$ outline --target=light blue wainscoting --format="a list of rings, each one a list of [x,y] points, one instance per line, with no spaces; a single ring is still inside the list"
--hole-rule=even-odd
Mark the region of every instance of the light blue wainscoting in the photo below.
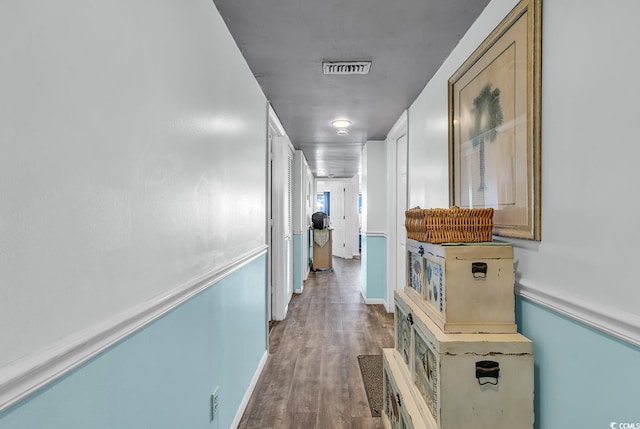
[[[0,415],[0,429],[124,429],[229,428],[266,350],[266,256],[263,255],[243,266],[204,291],[86,363]],[[217,386],[220,409],[216,419],[210,420],[210,397]]]
[[[536,429],[569,428],[633,428],[640,427],[640,349],[517,296],[516,305],[516,320],[520,332],[533,341],[535,369],[535,395]],[[625,427],[619,423],[633,423]]]
[[[366,297],[367,295],[367,286],[368,278],[367,274],[368,258],[368,253],[367,238],[365,234],[361,234],[361,291],[363,296]]]
[[[362,290],[365,300],[371,300],[376,303],[381,303],[386,299],[387,293],[386,275],[387,241],[386,237],[382,236],[370,236],[363,234],[362,238],[361,261],[361,272]]]
[[[296,292],[301,292],[303,287],[303,280],[305,271],[307,267],[303,262],[302,258],[303,248],[303,238],[302,234],[294,233],[293,236],[293,290]]]

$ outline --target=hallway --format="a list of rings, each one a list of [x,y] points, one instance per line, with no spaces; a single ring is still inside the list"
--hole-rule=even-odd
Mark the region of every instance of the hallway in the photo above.
[[[360,292],[360,260],[333,259],[334,272],[311,272],[305,284],[303,293],[292,298],[286,320],[277,323],[271,331],[269,358],[239,425],[241,429],[276,428],[335,429],[382,428],[381,418],[372,418],[364,388],[357,359],[360,354],[380,354],[383,347],[393,347],[393,314],[387,313],[383,305],[365,305]]]

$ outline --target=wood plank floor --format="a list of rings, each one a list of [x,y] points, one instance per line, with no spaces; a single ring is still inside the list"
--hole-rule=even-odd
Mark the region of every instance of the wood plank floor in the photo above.
[[[381,418],[372,418],[356,356],[363,354],[381,354],[381,348],[393,347],[393,314],[388,314],[383,305],[366,305],[360,293],[360,260],[333,258],[334,272],[312,272],[304,285],[303,293],[292,298],[286,320],[276,323],[271,331],[269,358],[239,425],[243,429],[287,428],[296,429],[356,429],[383,428]]]

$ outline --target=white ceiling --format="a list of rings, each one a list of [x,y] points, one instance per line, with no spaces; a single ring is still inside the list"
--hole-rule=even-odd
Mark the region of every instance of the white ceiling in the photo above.
[[[489,1],[485,0],[213,0],[295,147],[303,151],[314,174],[320,177],[351,177],[358,173],[362,145],[368,140],[382,140],[404,110],[408,108]],[[322,75],[322,61],[369,60],[373,62],[369,75]],[[330,121],[345,117],[352,121],[349,136],[338,136]]]

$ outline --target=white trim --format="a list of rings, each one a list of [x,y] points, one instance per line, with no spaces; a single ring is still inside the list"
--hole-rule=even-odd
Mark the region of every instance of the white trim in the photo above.
[[[401,115],[388,133],[385,140],[387,147],[387,227],[388,231],[387,254],[387,302],[393,303],[394,299],[394,290],[405,285],[397,285],[398,273],[399,268],[404,271],[405,267],[397,267],[397,261],[399,249],[397,233],[398,229],[398,223],[403,222],[404,218],[398,220],[397,195],[398,182],[399,178],[397,165],[398,141],[405,135],[407,139],[407,152],[409,147],[408,130],[408,110],[404,110]],[[408,185],[408,181],[405,189],[406,195],[406,204],[409,204]],[[407,175],[409,173],[407,164]],[[407,163],[408,161],[408,151],[407,153]]]
[[[541,287],[534,282],[526,279],[521,279],[516,286],[516,293],[525,299],[567,317],[619,339],[640,347],[640,319],[637,315],[615,309],[597,308],[592,305],[573,296],[560,294],[556,291]]]
[[[385,300],[382,298],[364,298],[365,302],[365,304],[370,305],[376,305],[380,304],[381,305],[385,305],[385,309],[386,307],[386,300]]]
[[[231,263],[192,280],[172,290],[151,299],[90,328],[68,337],[38,352],[0,368],[0,413],[46,385],[85,363],[92,358],[170,311],[266,253],[268,247],[264,245],[247,253]]]
[[[406,133],[407,129],[408,115],[408,110],[404,110],[401,115],[396,122],[389,131],[385,140],[392,139],[396,140]]]
[[[230,426],[230,429],[234,429],[237,428],[245,411],[250,399],[253,392],[256,386],[260,376],[266,365],[269,355],[267,351],[265,351],[260,361],[252,379],[245,393],[234,418]]]
[[[361,231],[361,235],[368,237],[380,237],[387,238],[387,233],[383,232],[373,232],[375,231],[367,232],[363,231],[362,233]]]
[[[305,275],[305,263],[304,259],[308,258],[308,256],[305,258],[306,254],[304,250],[305,245],[303,232],[294,231],[293,234],[295,236],[300,236],[301,242],[301,249],[299,249],[300,253],[302,254],[301,257],[304,260],[302,262],[301,277],[303,277],[302,281],[306,280],[308,273],[308,269]],[[301,294],[303,291],[304,284],[297,290],[294,286],[293,293],[297,294]],[[292,262],[293,264],[293,259]]]
[[[267,316],[267,322],[271,321],[272,317],[272,293],[273,287],[272,282],[273,274],[272,270],[273,266],[273,235],[272,202],[273,188],[272,179],[273,143],[274,135],[271,117],[275,115],[269,102],[267,102],[267,128],[265,169],[266,174],[265,179],[265,186],[266,207],[267,211],[265,216],[266,220],[265,224],[266,244],[270,247],[267,251],[266,286],[267,300],[266,310]],[[268,327],[267,325],[266,334],[268,345]]]
[[[268,125],[271,129],[275,137],[276,136],[285,136],[286,132],[272,106],[269,102],[268,105],[268,115],[269,123]]]
[[[311,268],[308,262],[309,258],[309,255],[307,251],[307,255],[306,257],[304,262],[303,260],[303,266],[305,267],[304,272],[303,284],[302,289],[304,289],[304,282],[307,281]]]
[[[367,305],[381,304],[385,306],[386,309],[387,307],[386,301],[382,298],[367,298],[364,294],[364,290],[363,292],[362,288],[360,289],[361,295]]]

